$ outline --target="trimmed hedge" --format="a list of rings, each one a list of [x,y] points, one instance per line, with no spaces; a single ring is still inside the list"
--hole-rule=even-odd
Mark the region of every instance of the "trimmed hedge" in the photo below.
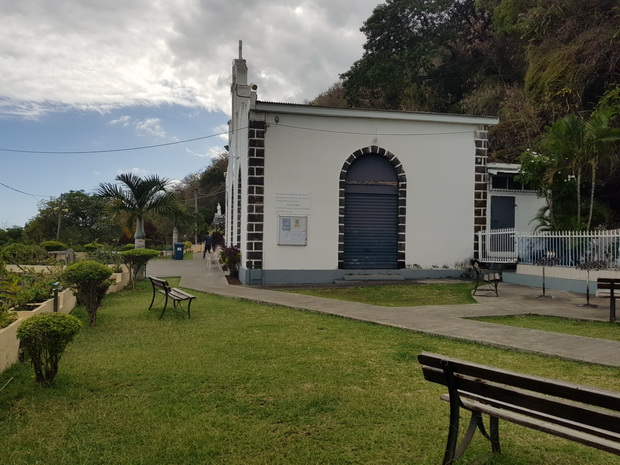
[[[62,251],[67,250],[68,246],[63,243],[56,241],[45,241],[40,243],[40,247],[44,248],[47,252],[58,251]]]
[[[98,262],[89,260],[75,263],[67,267],[63,272],[61,276],[61,280],[64,286],[72,288],[79,302],[85,306],[89,315],[89,326],[93,327],[96,326],[96,314],[106,293],[112,282],[109,278],[112,274],[112,270],[109,267]]]
[[[43,386],[50,386],[57,374],[60,359],[66,347],[79,331],[82,325],[79,319],[74,316],[61,313],[46,313],[33,316],[24,321],[17,330],[17,335],[26,353],[30,356],[35,373],[37,383]]]

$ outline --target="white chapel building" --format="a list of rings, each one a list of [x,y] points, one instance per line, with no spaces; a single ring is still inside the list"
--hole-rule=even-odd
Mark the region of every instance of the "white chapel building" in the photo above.
[[[303,283],[326,283],[362,275],[388,278],[402,278],[460,276],[464,263],[475,257],[477,233],[488,226],[487,143],[488,128],[498,122],[496,117],[333,108],[259,101],[256,86],[249,83],[246,62],[241,56],[233,61],[232,89],[232,117],[229,123],[229,165],[226,180],[225,238],[227,245],[237,245],[241,251],[240,278],[243,284],[261,285]]]

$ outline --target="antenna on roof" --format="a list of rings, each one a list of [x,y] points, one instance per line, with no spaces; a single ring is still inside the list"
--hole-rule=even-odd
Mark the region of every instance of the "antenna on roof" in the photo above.
[[[239,40],[239,58],[240,60],[244,59],[242,57],[242,40]]]

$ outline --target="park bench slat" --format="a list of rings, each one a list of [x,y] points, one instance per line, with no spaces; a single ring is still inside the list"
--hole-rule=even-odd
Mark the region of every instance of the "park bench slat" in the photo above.
[[[616,282],[608,282],[598,281],[597,286],[599,289],[612,290],[610,289],[616,290],[620,290],[620,281]]]
[[[620,433],[612,431],[609,427],[609,423],[605,421],[598,423],[591,421],[587,423],[580,421],[575,421],[565,418],[544,413],[539,410],[527,407],[522,407],[511,403],[500,401],[494,398],[490,398],[466,392],[459,391],[461,401],[466,405],[470,404],[474,407],[467,409],[482,409],[487,407],[502,411],[504,415],[508,418],[513,415],[517,418],[524,416],[533,419],[549,424],[549,428],[553,428],[553,425],[569,428],[602,438],[619,442],[617,443],[620,448]],[[449,394],[442,394],[440,400],[449,401]]]
[[[519,373],[425,352],[418,356],[426,380],[448,387],[448,394],[441,395],[441,399],[450,402],[450,426],[443,464],[453,463],[467,448],[477,428],[490,441],[494,452],[500,453],[498,421],[502,419],[620,455],[620,393],[583,385]],[[459,412],[462,407],[472,414],[468,429],[458,445]],[[490,415],[490,435],[485,430],[481,414]]]
[[[467,399],[462,399],[464,407],[469,410],[475,411],[523,426],[577,442],[615,454],[620,456],[620,435],[614,435],[598,428],[583,429],[583,425],[567,423],[563,424],[554,421],[550,422],[528,413],[520,414],[516,412]]]
[[[505,407],[517,411],[524,409],[539,412],[541,418],[547,416],[552,417],[547,421],[554,422],[573,421],[582,423],[588,426],[602,426],[613,432],[620,433],[620,414],[594,407],[581,403],[577,403],[557,396],[557,393],[546,395],[504,384],[494,383],[484,379],[468,377],[456,372],[455,377],[456,386],[461,397],[477,397],[481,399],[497,399],[496,405],[505,404]],[[425,379],[434,381],[447,386],[444,373],[434,371],[432,377],[427,377],[425,372]]]
[[[435,378],[427,380],[447,386],[441,360],[450,360],[455,372],[475,378],[479,378],[516,387],[522,388],[579,402],[587,402],[592,405],[620,411],[620,393],[609,391],[594,387],[581,385],[564,381],[519,373],[489,366],[424,352],[419,355],[418,359],[423,368],[425,377],[427,373],[426,366],[436,368],[433,374]]]

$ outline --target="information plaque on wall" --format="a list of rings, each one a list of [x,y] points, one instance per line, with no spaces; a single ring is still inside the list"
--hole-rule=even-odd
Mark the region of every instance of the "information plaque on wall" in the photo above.
[[[276,214],[285,215],[291,215],[308,216],[311,212],[311,195],[307,193],[275,193],[275,210]]]
[[[278,245],[292,245],[303,246],[307,245],[307,216],[279,216],[278,226],[279,224]]]

